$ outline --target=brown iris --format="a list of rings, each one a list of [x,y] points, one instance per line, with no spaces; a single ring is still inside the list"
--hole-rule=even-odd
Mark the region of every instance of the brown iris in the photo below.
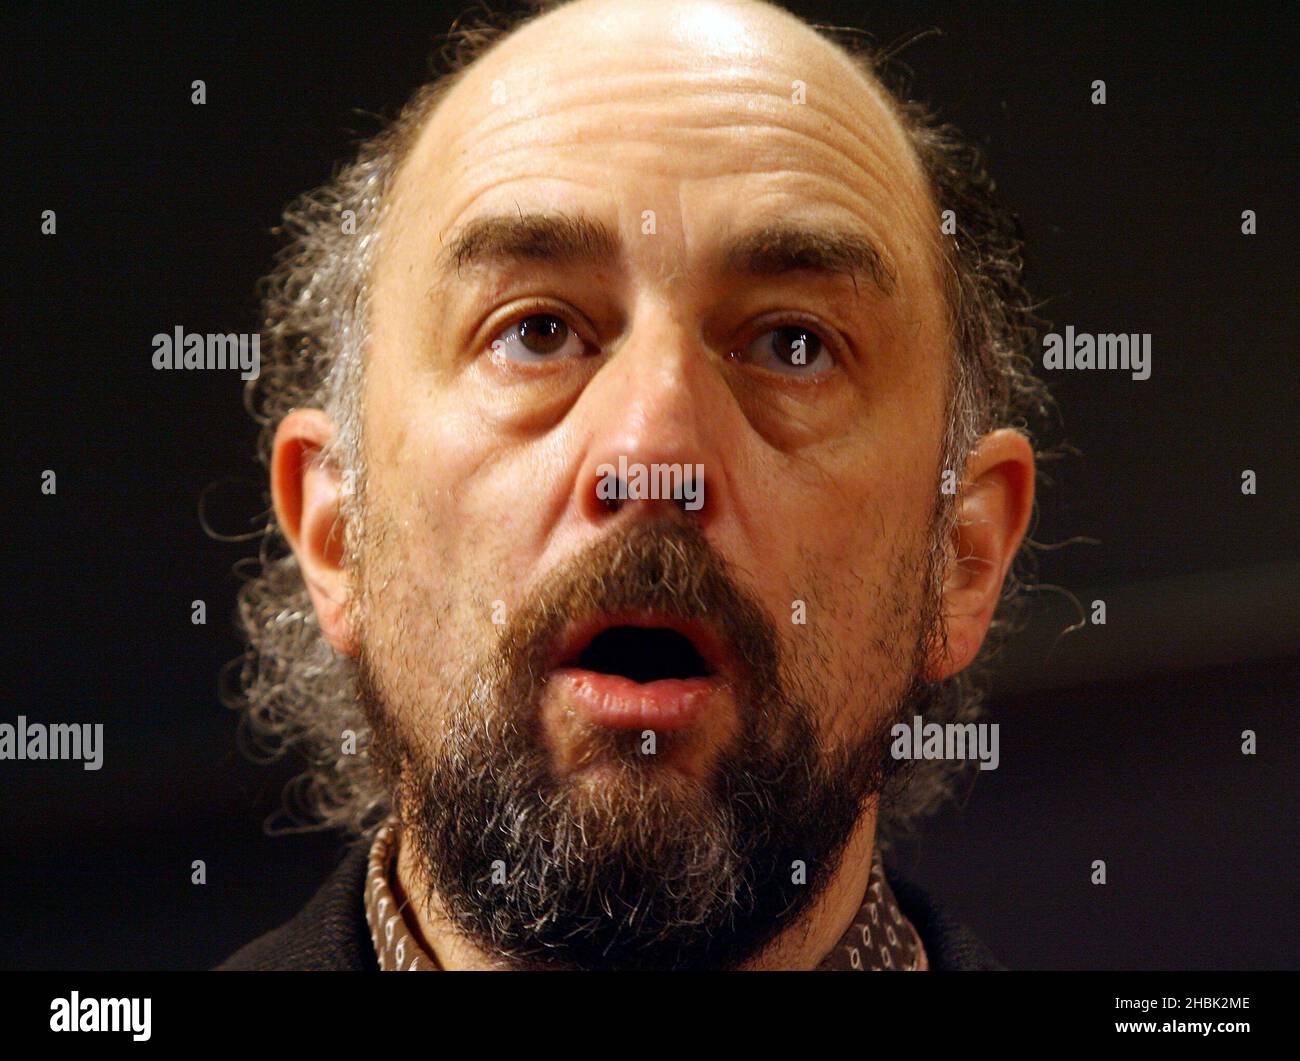
[[[558,318],[545,314],[531,316],[523,320],[519,327],[519,336],[522,343],[531,353],[542,355],[553,353],[562,347],[568,336],[569,330],[566,324]]]

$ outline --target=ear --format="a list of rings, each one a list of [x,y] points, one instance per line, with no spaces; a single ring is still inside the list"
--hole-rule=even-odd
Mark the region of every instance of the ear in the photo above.
[[[356,656],[355,639],[347,616],[347,605],[351,589],[343,563],[342,481],[339,472],[320,459],[322,451],[334,438],[337,431],[331,419],[321,409],[296,409],[284,417],[275,434],[270,471],[273,502],[279,525],[297,560],[324,635],[337,652]]]
[[[937,647],[928,664],[927,679],[939,682],[961,671],[975,659],[992,621],[1008,571],[1024,537],[1033,507],[1035,472],[1033,449],[1027,439],[1015,429],[999,429],[985,436],[968,459],[957,505],[957,518],[943,591],[943,606],[947,643]]]

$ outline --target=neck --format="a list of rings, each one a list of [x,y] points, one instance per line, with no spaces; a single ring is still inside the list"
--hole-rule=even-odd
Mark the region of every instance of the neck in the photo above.
[[[809,909],[764,948],[758,956],[740,966],[746,970],[814,970],[845,934],[860,907],[867,887],[874,845],[876,815],[874,804],[862,814],[829,883]],[[511,962],[488,952],[456,930],[446,911],[422,883],[414,857],[399,833],[394,885],[407,912],[414,915],[416,924],[411,926],[420,935],[422,944],[443,970],[454,971],[512,969]]]

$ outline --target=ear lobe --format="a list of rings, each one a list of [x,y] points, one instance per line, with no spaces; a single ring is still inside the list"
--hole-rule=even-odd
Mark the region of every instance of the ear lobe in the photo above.
[[[1027,439],[1014,429],[1000,429],[985,436],[967,461],[966,476],[957,504],[957,519],[943,589],[943,611],[947,644],[937,648],[928,665],[926,679],[938,682],[964,669],[975,659],[991,624],[1008,571],[1026,532],[1033,506],[1035,473],[1033,451]]]
[[[272,497],[278,522],[296,558],[325,637],[337,652],[355,656],[356,647],[347,609],[351,589],[344,564],[342,502],[342,483],[339,471],[321,459],[322,452],[335,438],[336,428],[326,413],[316,409],[297,409],[286,415],[278,427],[273,446],[271,466]]]

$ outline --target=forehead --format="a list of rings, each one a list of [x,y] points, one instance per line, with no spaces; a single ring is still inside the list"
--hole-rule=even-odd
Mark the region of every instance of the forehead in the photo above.
[[[675,237],[657,243],[659,254],[673,257],[673,269],[714,242],[736,239],[752,223],[773,218],[814,221],[862,232],[880,250],[887,269],[902,279],[904,291],[934,271],[937,219],[919,163],[882,92],[845,54],[786,13],[746,3],[617,2],[578,3],[533,22],[498,45],[471,67],[421,130],[399,176],[391,208],[399,245],[411,237],[434,253],[473,221],[510,212],[579,211],[625,233],[636,233],[650,211],[660,231]]]

